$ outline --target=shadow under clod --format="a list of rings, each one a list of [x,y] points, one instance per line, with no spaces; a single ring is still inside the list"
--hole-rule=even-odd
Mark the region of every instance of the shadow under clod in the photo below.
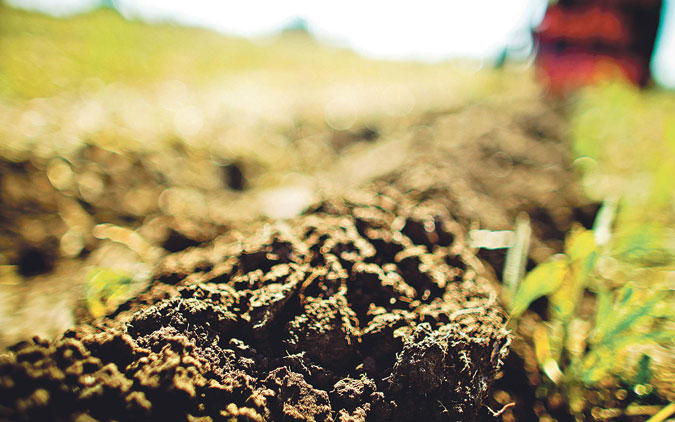
[[[71,330],[52,344],[37,340],[16,345],[8,355],[0,356],[0,417],[12,420],[75,420],[85,414],[97,420],[261,420],[349,421],[475,420],[490,386],[505,357],[509,340],[492,285],[476,273],[475,258],[464,245],[462,227],[432,203],[421,203],[391,189],[372,189],[357,195],[321,202],[303,215],[285,223],[263,226],[238,242],[230,233],[209,244],[169,256],[159,268],[149,289],[126,304],[119,312],[92,325]]]

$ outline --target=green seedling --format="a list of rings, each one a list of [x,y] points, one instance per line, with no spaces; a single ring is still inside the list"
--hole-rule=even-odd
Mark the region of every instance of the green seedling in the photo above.
[[[649,350],[649,346],[669,347],[675,335],[672,325],[675,314],[668,305],[673,292],[668,287],[669,268],[647,267],[643,260],[637,268],[634,262],[625,259],[625,250],[648,249],[655,241],[647,235],[633,237],[633,242],[613,235],[609,229],[616,210],[616,201],[607,201],[600,210],[593,231],[577,227],[566,238],[564,252],[537,266],[519,282],[510,302],[510,311],[515,323],[533,301],[543,296],[548,296],[550,321],[536,325],[532,337],[536,356],[541,372],[567,392],[572,411],[581,411],[584,406],[584,388],[598,385],[609,376],[617,376],[629,384],[646,386],[651,380],[650,358],[646,353],[636,360],[631,350]],[[579,308],[583,294],[595,294],[595,314],[591,320],[579,317]],[[614,275],[622,278],[609,280],[604,277],[598,263],[610,259],[620,267]],[[635,275],[642,277],[639,283],[630,279]]]
[[[564,394],[572,412],[579,415],[587,408],[586,393],[589,387],[604,389],[612,379],[632,389],[639,398],[653,393],[655,378],[668,379],[673,376],[653,368],[668,368],[675,359],[675,312],[673,308],[675,259],[675,168],[675,95],[657,91],[642,91],[617,83],[588,89],[577,96],[572,103],[571,127],[572,147],[585,191],[590,198],[603,202],[592,230],[576,227],[566,236],[564,252],[539,265],[523,277],[518,277],[514,258],[510,279],[505,278],[504,300],[511,312],[512,325],[517,325],[534,300],[546,296],[549,304],[548,321],[537,323],[532,332],[532,341],[539,368]],[[671,404],[652,416],[650,422],[666,420],[675,410],[675,405]]]
[[[91,315],[95,318],[101,317],[108,313],[110,309],[116,307],[123,298],[127,296],[132,286],[133,277],[129,273],[122,271],[106,268],[96,268],[89,273],[86,290],[86,299],[87,307]]]

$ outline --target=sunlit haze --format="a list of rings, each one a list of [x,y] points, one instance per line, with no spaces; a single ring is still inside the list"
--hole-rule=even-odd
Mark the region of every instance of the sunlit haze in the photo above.
[[[339,46],[347,47],[367,56],[386,59],[434,61],[461,58],[484,60],[493,60],[507,50],[514,58],[526,58],[531,48],[530,29],[541,21],[546,5],[546,0],[515,0],[508,2],[496,0],[479,0],[471,2],[452,2],[433,0],[419,0],[415,2],[396,2],[377,0],[365,2],[350,0],[339,2],[320,2],[305,0],[278,2],[256,0],[245,2],[217,2],[206,0],[183,1],[175,0],[119,0],[113,2],[126,18],[148,21],[167,21],[210,28],[228,34],[249,37],[259,37],[271,34],[300,19],[306,23],[310,31],[321,40]],[[675,0],[666,0],[659,38],[652,66],[655,79],[664,86],[675,87]],[[8,0],[9,4],[24,8],[43,11],[55,15],[67,15],[90,9],[99,3],[91,0]]]

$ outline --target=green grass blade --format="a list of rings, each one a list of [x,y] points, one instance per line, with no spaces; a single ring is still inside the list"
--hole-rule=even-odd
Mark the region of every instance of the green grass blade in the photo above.
[[[515,317],[523,313],[533,301],[542,296],[552,293],[562,284],[567,272],[567,260],[562,256],[557,256],[556,259],[541,264],[527,274],[513,298],[511,305],[511,314]]]

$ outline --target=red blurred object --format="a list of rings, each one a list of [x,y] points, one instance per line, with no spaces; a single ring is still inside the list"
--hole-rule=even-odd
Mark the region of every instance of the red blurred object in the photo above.
[[[653,50],[659,23],[661,7],[661,0],[599,0],[575,1],[569,0],[560,2],[549,7],[541,24],[535,31],[534,36],[538,47],[537,64],[538,71],[554,94],[565,93],[586,85],[603,80],[621,78],[643,87],[650,81],[649,64]]]
[[[599,4],[583,5],[576,9],[565,9],[558,5],[550,6],[539,28],[541,42],[555,41],[561,39],[584,42],[607,42],[627,46],[630,41],[630,32],[628,26],[624,24],[621,16],[617,10],[603,8]]]

